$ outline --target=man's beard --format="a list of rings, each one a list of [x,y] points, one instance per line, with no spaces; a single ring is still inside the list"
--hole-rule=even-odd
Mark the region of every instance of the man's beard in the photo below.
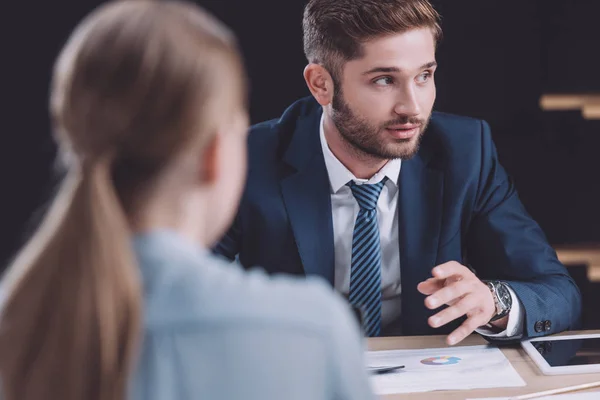
[[[413,157],[418,151],[422,136],[429,122],[430,117],[423,119],[407,117],[400,117],[396,119],[385,122],[378,127],[371,124],[363,118],[355,114],[346,103],[340,89],[334,96],[332,103],[332,120],[341,136],[353,149],[359,153],[382,160],[397,159],[407,160]],[[417,136],[409,139],[394,139],[395,145],[390,145],[388,141],[384,142],[380,140],[382,132],[388,127],[402,124],[408,124],[419,125]]]

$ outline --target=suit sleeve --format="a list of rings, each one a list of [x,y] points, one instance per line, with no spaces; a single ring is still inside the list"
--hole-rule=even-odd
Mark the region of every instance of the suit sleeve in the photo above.
[[[234,261],[239,253],[241,248],[241,228],[240,217],[238,213],[233,223],[222,239],[214,246],[212,250],[214,254],[222,256],[231,261]]]
[[[524,316],[523,335],[504,339],[512,340],[545,335],[579,328],[581,313],[581,293],[566,269],[559,261],[554,250],[549,244],[541,228],[528,214],[520,200],[512,181],[498,161],[497,153],[491,137],[489,125],[482,121],[481,132],[482,133],[479,178],[473,216],[468,232],[466,244],[466,257],[481,279],[495,279],[504,281],[510,286],[519,299],[523,307]]]

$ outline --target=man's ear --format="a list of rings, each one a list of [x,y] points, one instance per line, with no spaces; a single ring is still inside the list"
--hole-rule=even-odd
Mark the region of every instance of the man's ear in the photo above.
[[[318,64],[311,63],[305,67],[303,75],[309,89],[313,96],[321,106],[325,106],[331,103],[333,99],[334,87],[333,80],[329,72],[322,66]]]
[[[203,150],[199,166],[199,179],[202,184],[213,184],[216,182],[220,172],[219,169],[219,148],[221,144],[221,139],[219,134],[214,134]]]

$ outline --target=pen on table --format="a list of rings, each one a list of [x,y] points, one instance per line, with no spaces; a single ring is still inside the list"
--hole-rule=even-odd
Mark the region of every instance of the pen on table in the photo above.
[[[567,387],[550,390],[523,395],[512,397],[511,396],[510,400],[524,400],[537,398],[539,397],[551,395],[563,393],[575,391],[597,387],[600,387],[600,381],[596,381],[598,382],[593,382],[585,384]]]
[[[369,372],[373,373],[374,374],[384,374],[396,371],[400,369],[404,368],[404,365],[399,365],[397,366],[374,367],[369,367]]]

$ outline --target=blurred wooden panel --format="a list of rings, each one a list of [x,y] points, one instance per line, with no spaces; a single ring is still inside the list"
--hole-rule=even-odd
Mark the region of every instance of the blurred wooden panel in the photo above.
[[[592,282],[600,282],[600,243],[594,243],[590,244],[567,245],[559,246],[555,246],[558,258],[564,264],[568,266],[583,266],[587,267],[587,273],[588,279]]]
[[[540,108],[545,111],[568,111],[577,110],[581,111],[583,118],[590,120],[600,119],[600,95],[586,94],[546,94],[541,96],[540,101]]]

